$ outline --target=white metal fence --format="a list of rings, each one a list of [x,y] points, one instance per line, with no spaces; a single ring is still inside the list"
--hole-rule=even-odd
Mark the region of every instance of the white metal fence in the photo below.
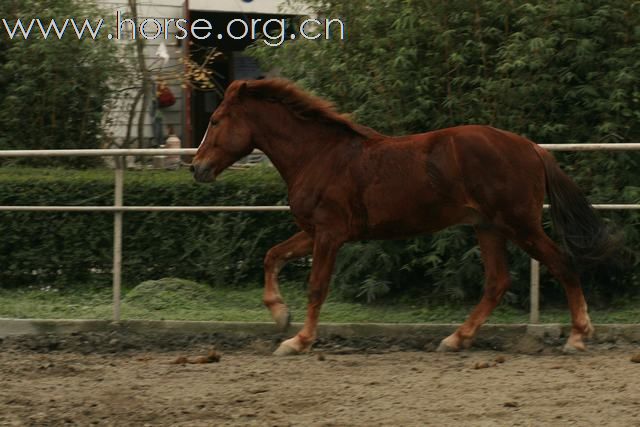
[[[114,212],[113,281],[113,321],[120,321],[122,258],[122,243],[123,213],[128,212],[259,212],[288,211],[290,207],[284,206],[123,206],[124,180],[124,156],[163,156],[194,155],[197,149],[74,149],[72,150],[0,150],[0,158],[39,157],[114,157],[115,163],[114,173],[115,179],[114,204],[110,206],[0,206],[0,211],[25,212]],[[554,151],[640,151],[640,143],[614,143],[610,144],[539,144],[544,148]],[[540,319],[539,302],[540,268],[538,261],[531,259],[530,323],[539,323]],[[640,204],[595,204],[594,208],[604,210],[640,210]]]

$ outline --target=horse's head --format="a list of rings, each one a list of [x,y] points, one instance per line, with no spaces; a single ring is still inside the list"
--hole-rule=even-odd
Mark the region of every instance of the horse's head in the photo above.
[[[223,101],[211,116],[209,125],[192,162],[191,169],[195,179],[200,182],[212,182],[224,170],[243,157],[251,153],[254,148],[253,141],[247,115],[243,105],[243,100],[247,95],[247,82],[236,81],[231,84],[226,91]]]

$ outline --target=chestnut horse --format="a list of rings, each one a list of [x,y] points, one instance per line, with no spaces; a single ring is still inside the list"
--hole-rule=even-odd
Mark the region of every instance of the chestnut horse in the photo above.
[[[235,81],[226,90],[224,100],[214,113],[191,167],[195,180],[210,183],[225,169],[257,148],[266,154],[287,184],[291,211],[301,231],[269,250],[264,261],[265,277],[264,302],[278,326],[286,330],[291,318],[278,289],[278,273],[287,261],[311,254],[313,261],[309,282],[308,305],[304,326],[294,337],[282,342],[275,355],[295,354],[308,350],[315,339],[320,309],[327,295],[337,253],[345,242],[363,239],[394,239],[434,232],[456,224],[471,224],[475,229],[484,264],[485,284],[483,297],[469,317],[454,333],[443,340],[439,349],[453,351],[468,348],[480,327],[498,304],[510,285],[505,244],[508,239],[545,265],[565,289],[572,319],[572,329],[565,347],[567,351],[586,349],[583,340],[593,332],[579,278],[574,267],[581,262],[597,260],[606,256],[613,243],[603,224],[575,184],[561,171],[551,155],[533,142],[515,134],[487,126],[460,126],[411,136],[389,137],[355,123],[335,111],[331,104],[306,93],[290,82],[279,80]],[[552,219],[564,246],[562,251],[543,231],[541,219],[545,188],[552,207]]]

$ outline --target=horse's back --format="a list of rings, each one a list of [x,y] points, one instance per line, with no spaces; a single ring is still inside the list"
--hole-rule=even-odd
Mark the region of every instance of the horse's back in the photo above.
[[[444,133],[450,135],[460,174],[468,200],[490,221],[497,216],[512,215],[524,215],[539,216],[543,201],[545,189],[545,173],[537,145],[528,139],[510,132],[486,126],[463,126],[444,130]]]
[[[520,136],[487,126],[468,125],[444,129],[427,133],[377,140],[364,151],[359,168],[360,180],[368,182],[362,197],[367,208],[367,216],[375,234],[380,231],[404,229],[408,235],[413,231],[429,232],[444,228],[455,223],[471,223],[490,222],[498,215],[511,215],[514,210],[540,210],[544,194],[544,171],[534,143]]]

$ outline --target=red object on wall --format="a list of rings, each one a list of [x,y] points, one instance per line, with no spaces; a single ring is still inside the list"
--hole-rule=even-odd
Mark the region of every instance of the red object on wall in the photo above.
[[[157,99],[159,108],[164,108],[169,107],[175,104],[176,100],[175,96],[167,85],[163,83],[159,83],[157,87]]]

